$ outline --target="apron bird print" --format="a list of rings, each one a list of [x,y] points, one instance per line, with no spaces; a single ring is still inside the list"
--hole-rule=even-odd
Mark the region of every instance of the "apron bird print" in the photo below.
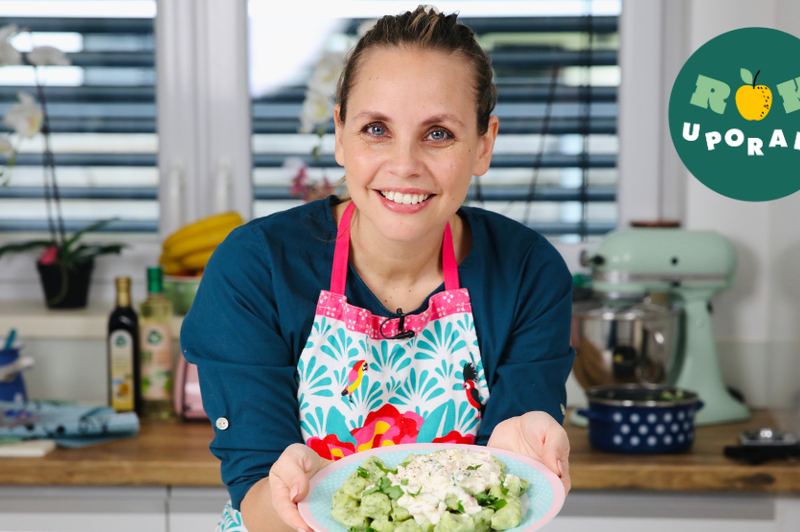
[[[348,396],[357,389],[361,382],[364,372],[368,371],[368,366],[367,362],[363,360],[360,360],[355,363],[348,376],[348,384],[341,393],[342,396]],[[349,397],[351,405],[353,403],[352,396]]]
[[[475,367],[472,363],[469,363],[464,366],[463,373],[464,382],[462,388],[466,390],[467,401],[474,407],[479,410],[479,417],[482,417],[485,406],[480,403],[480,396],[476,386],[477,374]]]

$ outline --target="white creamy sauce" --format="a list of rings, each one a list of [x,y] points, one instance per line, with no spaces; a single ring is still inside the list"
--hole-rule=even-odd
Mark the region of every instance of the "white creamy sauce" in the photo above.
[[[489,451],[476,452],[468,450],[449,449],[421,455],[406,466],[397,466],[397,474],[391,473],[387,475],[393,486],[400,486],[404,493],[397,501],[398,505],[408,510],[418,524],[422,524],[426,518],[434,525],[438,524],[447,507],[444,501],[449,494],[453,494],[460,500],[466,514],[476,514],[482,509],[478,502],[470,493],[480,493],[493,486],[500,484],[501,469],[494,461]],[[405,478],[409,482],[405,485],[401,484]],[[515,476],[506,474],[506,478]]]

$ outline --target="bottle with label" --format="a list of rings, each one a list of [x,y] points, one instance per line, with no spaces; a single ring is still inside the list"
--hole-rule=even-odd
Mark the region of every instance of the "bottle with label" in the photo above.
[[[140,305],[141,371],[142,415],[148,418],[169,419],[174,417],[172,388],[174,371],[173,347],[171,324],[173,312],[172,303],[163,292],[162,271],[161,267],[151,267],[147,269],[148,283],[148,298]]]
[[[115,279],[117,294],[116,307],[111,313],[108,323],[107,351],[108,355],[108,383],[109,405],[118,412],[128,412],[132,411],[140,413],[141,403],[141,390],[138,360],[139,356],[139,331],[137,315],[132,306],[130,293],[131,281],[130,277],[118,277]]]

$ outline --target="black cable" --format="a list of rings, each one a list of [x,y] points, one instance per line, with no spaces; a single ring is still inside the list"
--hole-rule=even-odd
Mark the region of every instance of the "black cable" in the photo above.
[[[412,330],[404,330],[405,318],[409,315],[403,313],[401,308],[398,308],[396,312],[399,316],[400,321],[399,322],[398,333],[392,337],[386,336],[383,330],[384,325],[388,322],[394,318],[390,317],[386,318],[381,324],[379,328],[380,333],[385,339],[394,340],[401,340],[408,339],[414,337],[416,333]]]

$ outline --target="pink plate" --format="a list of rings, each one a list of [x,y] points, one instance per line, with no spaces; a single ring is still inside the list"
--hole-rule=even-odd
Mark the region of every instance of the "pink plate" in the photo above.
[[[307,524],[316,532],[347,532],[347,528],[334,520],[330,514],[332,495],[366,458],[373,456],[380,456],[389,468],[398,464],[410,453],[423,454],[438,450],[456,448],[482,451],[488,449],[482,446],[451,444],[405,444],[368,450],[351,455],[333,463],[315,475],[310,481],[310,488],[308,496],[298,503],[299,512]],[[530,487],[521,500],[523,507],[523,519],[519,526],[507,532],[529,532],[539,529],[554,518],[562,508],[565,498],[565,490],[560,478],[541,463],[526,456],[501,449],[487,448],[507,466],[507,473],[514,474],[530,482]]]

